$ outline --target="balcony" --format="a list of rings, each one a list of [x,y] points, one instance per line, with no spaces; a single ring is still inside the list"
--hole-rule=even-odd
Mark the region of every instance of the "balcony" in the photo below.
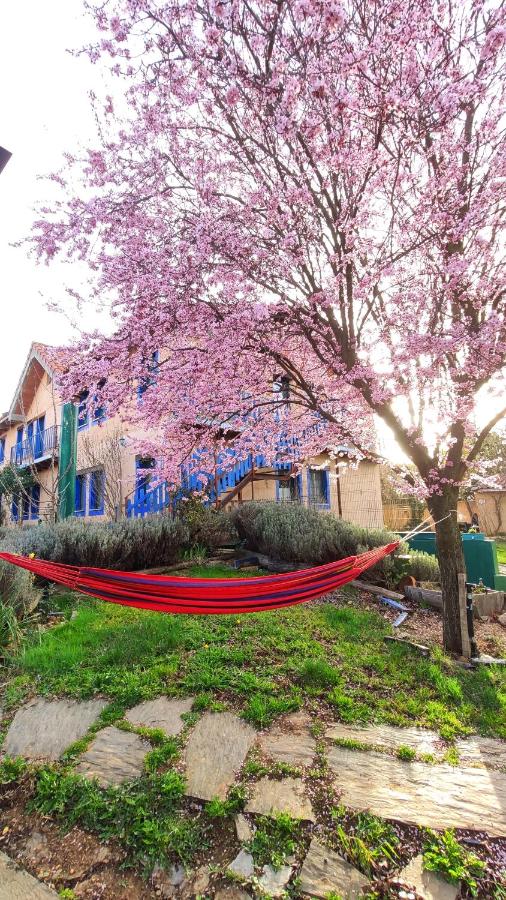
[[[19,443],[15,444],[11,449],[10,456],[10,464],[17,467],[24,467],[30,465],[37,465],[48,461],[55,456],[55,453],[58,449],[58,426],[55,425],[42,431],[38,431],[32,436]]]

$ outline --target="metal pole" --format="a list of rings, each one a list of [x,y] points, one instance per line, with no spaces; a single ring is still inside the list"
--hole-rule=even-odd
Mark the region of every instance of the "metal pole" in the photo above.
[[[479,656],[479,651],[476,643],[474,629],[473,604],[473,584],[466,582],[466,604],[467,622],[471,652],[471,657],[475,658]]]

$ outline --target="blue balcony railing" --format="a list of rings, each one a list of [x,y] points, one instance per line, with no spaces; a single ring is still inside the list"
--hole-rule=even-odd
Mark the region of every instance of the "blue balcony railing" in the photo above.
[[[181,489],[189,491],[205,491],[207,497],[206,504],[211,504],[237,485],[253,468],[259,469],[270,465],[262,454],[250,454],[244,459],[238,460],[234,466],[230,468],[230,457],[235,457],[235,452],[231,450],[225,452],[219,460],[222,465],[217,467],[216,476],[209,474],[183,471],[181,479]],[[151,489],[143,486],[136,491],[132,498],[127,500],[126,507],[126,517],[142,517],[167,509],[174,500],[174,496],[170,491],[166,481]],[[274,465],[281,475],[290,470],[290,463],[283,461]]]
[[[58,426],[54,425],[49,428],[37,431],[30,437],[16,444],[11,448],[10,457],[10,461],[12,466],[22,467],[36,463],[49,457],[58,449]]]
[[[207,496],[206,504],[213,504],[229,491],[234,489],[252,469],[273,468],[278,472],[281,478],[285,477],[290,471],[292,464],[300,460],[301,454],[301,443],[299,438],[282,433],[278,434],[276,460],[271,464],[263,454],[250,454],[246,457],[235,462],[236,453],[233,448],[223,451],[218,457],[216,473],[182,470],[181,475],[181,489],[188,491],[204,491]],[[167,483],[163,482],[151,489],[145,484],[138,488],[126,503],[126,517],[142,517],[167,509],[174,500],[174,496],[171,492]],[[318,421],[306,429],[302,435],[306,438],[325,432],[325,423]],[[197,452],[192,460],[195,468],[198,464],[199,454]]]

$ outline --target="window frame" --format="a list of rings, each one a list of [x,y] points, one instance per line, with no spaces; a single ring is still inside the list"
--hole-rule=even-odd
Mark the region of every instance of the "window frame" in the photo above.
[[[307,480],[308,502],[314,504],[320,508],[324,508],[329,509],[331,504],[330,501],[330,472],[329,468],[312,466],[309,466],[307,472]],[[324,476],[323,492],[320,496],[324,499],[316,498],[313,492],[312,473],[316,473]]]
[[[281,477],[276,480],[276,501],[283,503],[302,502],[302,477],[300,473],[293,477],[289,476]],[[281,496],[281,483],[291,482],[293,485],[293,491],[291,490],[291,486],[289,486],[290,492],[290,497],[284,500]]]
[[[88,516],[95,516],[104,515],[105,503],[105,470],[102,468],[92,469],[88,474]],[[100,506],[96,507],[92,507],[92,498],[95,492],[93,487],[94,483],[94,478],[97,474],[101,476],[101,483]]]
[[[30,499],[29,514],[30,520],[38,520],[40,516],[40,483],[36,483],[32,485],[30,492]]]

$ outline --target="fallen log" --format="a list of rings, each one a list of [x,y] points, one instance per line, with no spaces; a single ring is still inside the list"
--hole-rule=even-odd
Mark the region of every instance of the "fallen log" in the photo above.
[[[391,591],[379,586],[370,584],[359,580],[353,580],[350,585],[354,586],[363,591],[383,596],[393,600],[399,601],[404,599],[404,595],[397,592]]]

